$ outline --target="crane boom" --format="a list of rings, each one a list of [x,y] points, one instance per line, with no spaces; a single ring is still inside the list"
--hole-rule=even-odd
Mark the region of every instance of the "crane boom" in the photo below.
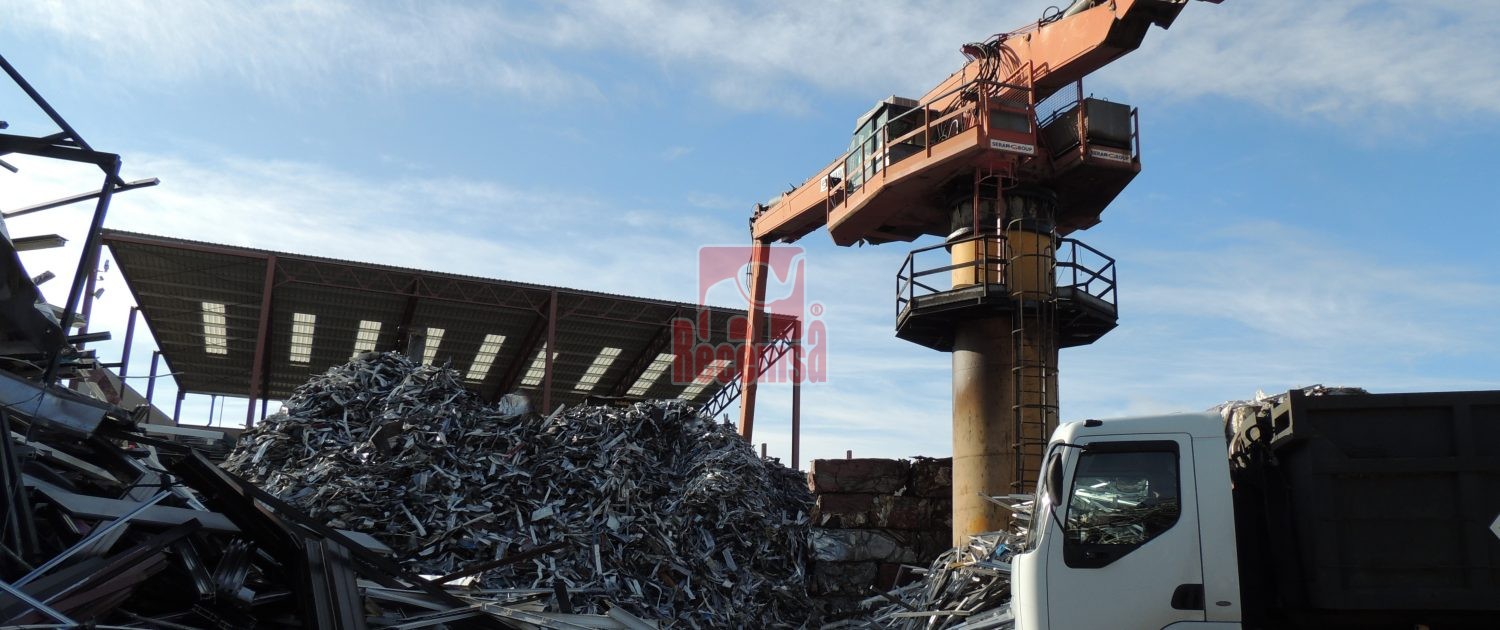
[[[999,74],[991,71],[994,57],[972,58],[961,70],[952,74],[920,99],[924,109],[934,112],[950,112],[975,92],[960,89],[988,76],[994,83],[989,93],[998,101],[1023,98],[1033,105],[1139,47],[1151,25],[1169,28],[1188,0],[1080,0],[1065,13],[992,39],[1000,64]],[[769,207],[759,207],[751,221],[753,238],[759,242],[794,242],[816,229],[839,221],[830,219],[846,196],[837,183],[849,180],[841,173],[851,154],[845,154],[820,170],[801,185],[777,198]],[[884,221],[873,225],[861,222],[861,228],[834,235],[837,243],[847,245],[862,241],[911,240],[903,235],[891,238],[880,230]],[[966,54],[985,45],[966,45]],[[931,223],[918,216],[918,223]],[[922,207],[911,208],[920,214]]]

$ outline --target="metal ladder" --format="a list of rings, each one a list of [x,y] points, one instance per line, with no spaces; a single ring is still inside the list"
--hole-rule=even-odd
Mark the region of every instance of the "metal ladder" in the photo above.
[[[1055,360],[1057,345],[1056,297],[1054,276],[1056,263],[1055,245],[1049,245],[1036,254],[1014,254],[1007,241],[1008,274],[1030,266],[1017,264],[1027,258],[1034,258],[1036,273],[1043,277],[1027,279],[1033,282],[1008,282],[1013,303],[1012,346],[1014,395],[1013,402],[1014,468],[1012,492],[1023,493],[1036,486],[1046,446],[1052,430],[1057,426],[1059,414],[1055,391],[1057,371]],[[1042,291],[1026,291],[1024,286],[1045,287]],[[1007,230],[1016,227],[1017,219]]]

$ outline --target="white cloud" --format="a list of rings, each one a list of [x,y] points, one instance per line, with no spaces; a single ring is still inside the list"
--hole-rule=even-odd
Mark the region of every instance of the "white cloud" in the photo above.
[[[1356,0],[1341,2],[1261,1],[1189,6],[1169,33],[1155,34],[1117,72],[1106,72],[1108,83],[1140,99],[1186,99],[1211,96],[1256,103],[1286,114],[1344,121],[1396,114],[1444,115],[1500,112],[1500,4],[1452,1],[1428,2],[1392,2],[1384,0]]]
[[[1493,329],[1494,325],[1471,317],[1472,312],[1500,303],[1500,287],[1487,283],[1477,268],[1440,265],[1377,255],[1341,246],[1334,237],[1314,235],[1273,222],[1234,225],[1187,250],[1127,254],[1149,281],[1131,289],[1130,304],[1145,317],[1191,316],[1234,324],[1269,338],[1328,351],[1364,352],[1371,349],[1370,340],[1391,340],[1378,349],[1380,355],[1406,357],[1469,352],[1495,344],[1476,343],[1474,329]]]
[[[637,84],[599,81],[598,65],[619,55],[657,64],[669,89],[690,85],[722,104],[738,109],[809,110],[814,94],[919,96],[961,65],[960,44],[1024,26],[1039,17],[1047,3],[945,4],[913,0],[872,3],[847,0],[814,3],[773,1],[585,0],[537,7],[449,2],[385,3],[376,8],[343,0],[282,0],[258,3],[194,0],[175,3],[166,11],[148,1],[13,3],[3,14],[7,24],[83,43],[79,50],[98,55],[113,74],[191,82],[227,74],[277,96],[315,94],[353,78],[367,89],[397,91],[431,88],[484,89],[542,99],[643,98]],[[1134,100],[1184,100],[1209,96],[1256,103],[1290,115],[1347,120],[1391,113],[1452,114],[1493,113],[1500,109],[1500,5],[1453,0],[1432,2],[1256,0],[1211,5],[1191,2],[1169,32],[1152,29],[1140,51],[1100,73],[1100,85],[1127,93]]]
[[[280,0],[246,3],[211,0],[185,0],[166,6],[145,0],[10,3],[3,20],[13,28],[44,32],[100,58],[111,75],[165,81],[196,81],[227,76],[279,97],[325,95],[332,85],[344,90],[351,78],[366,89],[484,88],[549,100],[599,96],[593,83],[529,52],[526,43],[514,37],[515,11],[490,5],[472,6],[449,2],[382,3],[375,5],[338,0]]]
[[[917,97],[963,63],[958,46],[1034,20],[1046,5],[1033,7],[939,4],[906,0],[874,3],[843,0],[828,2],[689,2],[677,0],[593,0],[566,5],[555,13],[545,27],[555,45],[593,49],[617,49],[658,62],[670,69],[685,69],[706,84],[708,93],[723,104],[742,109],[775,109],[801,111],[810,107],[807,89],[875,97],[894,93]]]
[[[1040,10],[936,7],[919,2],[740,3],[657,0],[604,0],[545,5],[541,8],[447,2],[384,3],[377,7],[341,0],[281,0],[248,4],[216,0],[184,0],[166,10],[146,0],[80,1],[12,4],[0,14],[11,27],[47,33],[101,59],[113,74],[172,81],[196,81],[227,75],[277,96],[317,94],[352,78],[375,90],[482,87],[548,100],[601,97],[599,82],[586,78],[583,69],[619,53],[658,62],[667,73],[682,71],[716,100],[743,109],[806,109],[806,88],[863,93],[898,91],[918,93],[960,64],[959,44],[1031,19]],[[639,86],[623,85],[608,88],[627,96]]]

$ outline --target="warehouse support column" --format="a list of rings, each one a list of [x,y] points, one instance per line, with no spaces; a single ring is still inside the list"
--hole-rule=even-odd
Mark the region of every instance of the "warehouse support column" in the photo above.
[[[554,364],[554,357],[558,354],[556,348],[557,291],[552,289],[548,303],[548,311],[546,325],[546,341],[543,352],[544,364],[543,389],[542,396],[542,413],[550,414],[553,410],[551,404]]]
[[[80,284],[88,282],[85,323],[92,306],[93,280],[97,275],[97,267],[101,246],[100,241],[103,225],[114,190],[118,181],[121,164],[119,156],[108,155],[108,162],[99,164],[106,174],[82,250],[81,256],[69,293],[60,324],[64,337],[70,336],[81,297],[77,291]],[[50,385],[55,382],[61,353],[52,352],[42,378],[43,384]],[[8,74],[38,102],[43,102],[8,64],[4,64]],[[65,123],[58,126],[68,129]],[[55,121],[61,120],[54,116]]]
[[[258,319],[255,350],[250,378],[245,428],[249,429],[253,426],[255,405],[258,396],[262,394],[266,369],[266,355],[269,344],[269,329],[277,259],[275,255],[267,257],[261,304]]]
[[[92,316],[93,304],[97,290],[96,286],[99,273],[98,268],[91,268],[87,278],[81,306],[80,314],[82,319],[82,324],[79,328],[78,334],[83,335],[89,332]],[[85,347],[86,342],[81,341],[74,346],[77,350],[82,351]],[[64,330],[64,336],[68,335],[70,331]],[[97,256],[93,264],[97,265]]]
[[[801,323],[799,322],[796,326],[791,344],[792,372],[791,395],[791,449],[790,464],[792,469],[800,471],[800,413],[802,372],[801,365]]]
[[[118,371],[118,376],[121,382],[121,386],[122,392],[127,383],[128,370],[133,341],[134,330],[139,309],[137,306],[132,306],[129,311],[121,359]]]
[[[158,370],[158,365],[161,354],[159,350],[153,351],[151,364],[149,369],[148,380],[145,396],[148,406],[152,405]]]

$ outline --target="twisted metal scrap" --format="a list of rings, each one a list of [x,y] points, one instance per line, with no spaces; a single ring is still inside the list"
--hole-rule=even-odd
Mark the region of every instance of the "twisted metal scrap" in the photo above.
[[[333,525],[368,533],[402,553],[404,565],[420,573],[444,575],[560,541],[563,549],[485,571],[479,583],[486,588],[566,588],[575,611],[601,613],[611,606],[690,627],[799,627],[812,615],[805,577],[811,497],[801,474],[759,457],[732,428],[701,417],[681,401],[650,401],[627,407],[573,407],[551,416],[527,414],[512,418],[465,390],[456,371],[416,364],[398,353],[365,354],[310,381],[295,392],[282,411],[246,433],[223,466]]]
[[[1029,496],[1009,495],[989,499],[1012,512],[1012,520],[1009,530],[974,534],[964,546],[951,549],[940,556],[923,572],[920,580],[863,602],[862,606],[873,609],[860,618],[826,626],[825,630],[843,628],[986,630],[1010,627],[1010,579],[1011,563],[1020,543],[1026,538],[1034,503]]]
[[[910,630],[959,628],[988,613],[1007,608],[1010,600],[1009,584],[1010,558],[1015,550],[1008,544],[1012,535],[1006,532],[991,532],[971,537],[967,546],[952,549],[937,558],[920,581],[898,589],[869,602],[884,601],[888,604],[872,612],[866,619],[850,623],[845,626]]]

